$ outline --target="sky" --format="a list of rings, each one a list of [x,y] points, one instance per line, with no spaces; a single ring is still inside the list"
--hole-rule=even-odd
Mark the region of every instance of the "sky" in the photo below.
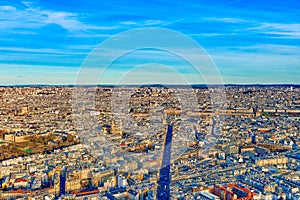
[[[196,41],[205,51],[214,64],[219,73],[213,76],[220,76],[224,83],[246,84],[257,83],[288,83],[299,84],[300,76],[300,0],[214,0],[200,0],[194,1],[172,0],[133,1],[125,0],[116,1],[110,0],[63,0],[35,0],[29,1],[1,0],[0,8],[0,85],[31,84],[75,84],[78,77],[78,72],[89,54],[96,48],[101,49],[101,43],[116,35],[132,29],[153,27],[169,29],[185,35]],[[98,84],[108,84],[119,82],[130,84],[148,82],[183,83],[185,79],[189,84],[205,83],[185,60],[171,53],[154,49],[134,51],[122,56],[111,64],[110,68]],[[97,74],[99,69],[104,68],[101,64],[101,56],[94,62],[99,64],[91,70],[91,74]],[[120,50],[116,44],[108,51],[113,54]],[[188,46],[180,46],[175,38],[174,42],[178,48],[189,50]],[[102,56],[108,52],[103,49]],[[87,84],[90,76],[86,75]],[[160,38],[160,34],[152,36]],[[199,59],[193,51],[195,59]],[[178,76],[185,77],[179,80]]]

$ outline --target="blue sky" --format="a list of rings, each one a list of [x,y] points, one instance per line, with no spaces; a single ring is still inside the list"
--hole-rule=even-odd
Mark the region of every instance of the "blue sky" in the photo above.
[[[75,82],[77,72],[88,53],[104,40],[118,33],[135,28],[152,27],[159,27],[171,29],[185,34],[198,42],[208,53],[215,63],[225,83],[299,83],[300,77],[300,0],[271,0],[218,0],[214,1],[206,0],[191,1],[175,0],[130,1],[94,0],[90,1],[82,0],[43,0],[29,1],[1,0],[0,8],[0,85],[41,83],[50,84],[71,84]],[[158,67],[152,67],[146,63],[157,63],[157,66],[166,65],[172,68],[180,67],[182,73],[191,78],[191,83],[202,83],[203,80],[195,78],[193,72],[188,65],[175,56],[153,51],[140,51],[123,57],[114,63],[114,70],[106,75],[105,82],[110,83],[116,74],[121,75],[142,62],[145,70],[152,76],[168,74],[167,70],[162,70]],[[169,74],[168,83],[176,83],[177,79]],[[139,77],[139,81],[148,73],[141,73]],[[134,82],[133,77],[127,80]],[[139,72],[144,71],[139,68]]]

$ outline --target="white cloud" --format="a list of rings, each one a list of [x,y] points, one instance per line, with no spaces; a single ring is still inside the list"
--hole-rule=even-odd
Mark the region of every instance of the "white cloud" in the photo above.
[[[299,55],[300,53],[300,47],[296,46],[283,45],[269,44],[258,44],[260,45],[255,45],[243,47],[239,47],[239,49],[243,50],[254,50],[277,55],[280,54],[288,54]]]
[[[125,21],[120,23],[123,25],[140,25],[136,22],[132,21]]]
[[[26,53],[37,53],[43,55],[55,54],[66,55],[84,55],[88,53],[83,50],[88,50],[89,50],[89,48],[85,48],[85,49],[83,47],[80,49],[81,48],[76,48],[76,46],[71,46],[66,50],[55,49],[45,48],[31,48],[13,47],[0,47],[0,51],[9,51],[16,52],[21,53],[19,52]],[[17,55],[5,55],[9,57],[5,57],[7,58],[11,58],[13,61],[13,58]],[[4,56],[4,54],[3,53],[0,57],[3,58]],[[36,54],[32,55],[35,56],[36,56]]]
[[[4,5],[5,6],[0,6],[0,10],[3,11],[15,11],[16,9],[16,8],[12,6]]]
[[[143,25],[147,26],[154,25],[162,24],[164,22],[160,20],[147,20],[145,21],[144,21]]]
[[[24,2],[22,3],[28,7],[23,10],[18,9],[14,7],[6,5],[7,6],[0,6],[0,30],[9,30],[11,31],[16,28],[20,29],[24,28],[29,29],[42,27],[48,24],[57,24],[70,32],[78,32],[89,30],[107,30],[119,28],[118,26],[97,26],[83,23],[79,20],[79,16],[75,13],[69,12],[61,12],[50,10],[44,10],[38,7],[33,7],[30,2]]]
[[[126,21],[119,23],[123,25],[129,26],[133,25],[134,26],[148,26],[157,25],[165,23],[164,21],[158,20],[146,20],[138,22],[134,21]]]
[[[22,1],[23,4],[27,7],[31,7],[31,4],[33,3],[26,1]]]
[[[232,23],[242,23],[249,22],[249,20],[242,19],[238,18],[230,18],[227,17],[223,18],[202,18],[203,21],[212,21],[217,22]]]
[[[273,35],[277,35],[277,36],[281,37],[281,36],[289,38],[300,38],[300,24],[295,23],[293,24],[274,23],[270,23],[264,22],[259,25],[248,29],[248,30],[252,30],[259,31],[262,33]]]
[[[73,13],[65,12],[46,11],[42,10],[37,10],[37,14],[38,14],[41,16],[45,16],[44,23],[49,24],[53,23],[56,24],[57,24],[66,29],[70,31],[81,29],[83,28],[83,24],[76,19],[77,15]]]

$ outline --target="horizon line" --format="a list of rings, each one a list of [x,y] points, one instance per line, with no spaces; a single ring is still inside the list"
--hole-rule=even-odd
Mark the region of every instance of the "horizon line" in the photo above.
[[[300,83],[236,83],[216,84],[206,84],[202,83],[188,84],[162,84],[156,83],[150,84],[152,83],[149,83],[145,84],[119,84],[121,85],[115,84],[6,84],[0,84],[0,87],[96,87],[94,86],[103,87],[131,87],[135,87],[139,86],[146,87],[163,87],[167,86],[171,87],[178,86],[183,87],[187,86],[191,87],[196,86],[279,86],[292,87],[290,86],[300,87]]]

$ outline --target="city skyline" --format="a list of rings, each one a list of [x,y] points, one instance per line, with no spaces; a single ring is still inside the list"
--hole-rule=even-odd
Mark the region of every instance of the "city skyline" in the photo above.
[[[300,0],[273,1],[261,0],[193,0],[189,1],[177,0],[129,1],[90,0],[1,0],[0,5],[0,199],[17,200],[124,200],[180,200],[189,199],[214,200],[300,200],[300,56]]]
[[[117,4],[109,1],[94,2],[72,1],[59,2],[33,1],[2,1],[0,8],[1,27],[0,52],[1,85],[36,84],[75,84],[77,73],[85,58],[97,45],[118,33],[136,28],[154,27],[170,29],[186,35],[199,43],[207,52],[216,65],[225,84],[277,84],[297,84],[300,76],[298,68],[300,48],[300,28],[298,11],[300,6],[299,1],[291,0],[285,2],[277,1],[271,3],[267,1],[246,1],[240,0],[234,1],[222,0],[214,2],[204,1],[199,2],[167,1],[160,0],[153,2],[136,2],[133,7],[129,1],[122,1]],[[107,75],[105,80],[107,84],[111,83],[115,75],[121,75],[142,63],[155,65],[159,64],[167,66],[171,69],[177,69],[191,79],[190,84],[206,84],[201,80],[194,78],[194,74],[184,62],[172,54],[152,50],[135,52],[124,56],[112,64],[116,67],[111,74]],[[127,83],[141,83],[146,74],[150,74],[154,77],[168,77],[167,83],[176,84],[177,79],[168,76],[168,72],[159,68],[153,70],[149,65],[143,73],[134,75],[142,80],[131,80]]]

